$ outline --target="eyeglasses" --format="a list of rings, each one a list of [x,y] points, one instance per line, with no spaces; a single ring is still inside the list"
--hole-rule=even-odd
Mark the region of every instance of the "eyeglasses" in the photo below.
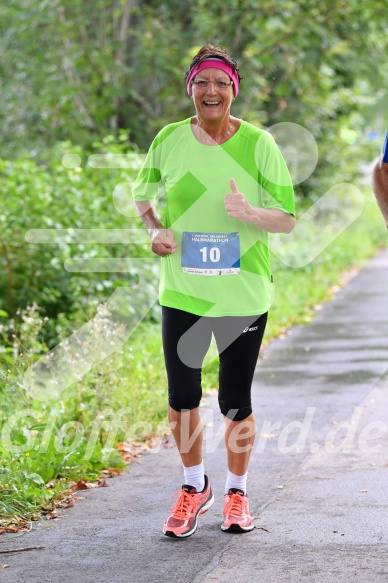
[[[228,82],[222,81],[213,81],[203,80],[199,79],[201,80],[192,81],[192,83],[202,90],[207,89],[210,83],[214,83],[215,87],[219,90],[225,90],[232,85],[233,85],[233,81]]]

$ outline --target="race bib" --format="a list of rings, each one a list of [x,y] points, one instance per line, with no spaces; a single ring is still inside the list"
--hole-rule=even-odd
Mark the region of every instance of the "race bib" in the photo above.
[[[240,241],[238,232],[228,234],[222,233],[209,233],[183,232],[182,241],[182,247],[181,264],[183,271],[190,274],[211,276],[222,275],[234,275],[240,273]]]

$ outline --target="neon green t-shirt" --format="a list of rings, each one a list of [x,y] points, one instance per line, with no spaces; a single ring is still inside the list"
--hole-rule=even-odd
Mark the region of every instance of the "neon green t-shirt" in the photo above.
[[[235,134],[223,144],[210,146],[200,143],[194,135],[189,119],[165,126],[154,139],[135,185],[133,194],[135,201],[154,200],[165,196],[163,224],[174,232],[174,240],[178,242],[178,250],[171,255],[162,258],[159,297],[160,304],[203,316],[233,316],[258,315],[267,312],[273,299],[268,243],[268,232],[228,216],[224,204],[224,196],[231,192],[229,181],[234,178],[240,191],[251,205],[268,209],[277,208],[294,215],[294,195],[290,175],[280,151],[269,133],[243,121]]]

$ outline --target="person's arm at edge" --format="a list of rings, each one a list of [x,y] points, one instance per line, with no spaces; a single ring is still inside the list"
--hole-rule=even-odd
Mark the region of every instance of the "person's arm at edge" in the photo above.
[[[372,176],[372,187],[378,204],[388,228],[388,162],[382,162],[382,156],[380,156],[373,169]]]
[[[388,227],[388,130],[382,150],[382,154],[374,166],[372,174],[372,185],[376,198],[378,204]]]

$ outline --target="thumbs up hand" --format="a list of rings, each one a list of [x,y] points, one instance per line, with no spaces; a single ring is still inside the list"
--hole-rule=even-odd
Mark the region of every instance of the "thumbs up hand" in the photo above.
[[[253,222],[254,216],[254,211],[253,207],[249,204],[243,194],[239,190],[235,180],[232,178],[230,181],[231,193],[226,195],[224,201],[226,210],[229,216],[248,223]]]

